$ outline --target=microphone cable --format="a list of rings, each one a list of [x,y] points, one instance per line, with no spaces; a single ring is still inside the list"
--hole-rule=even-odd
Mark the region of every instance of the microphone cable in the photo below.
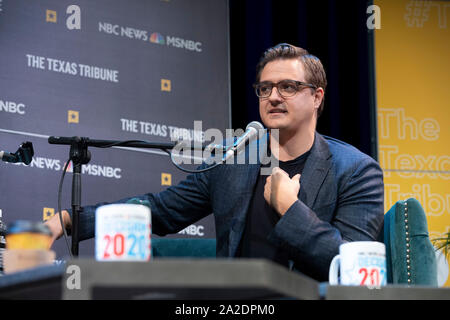
[[[171,161],[175,167],[184,172],[189,173],[200,173],[211,170],[216,167],[223,163],[222,162],[218,162],[211,166],[212,167],[207,167],[203,169],[198,169],[192,170],[184,168],[177,164],[173,158],[173,153],[166,150],[166,149],[162,150],[169,154]]]
[[[62,188],[66,171],[71,160],[69,159],[66,163],[64,167],[62,175],[59,183],[58,192],[58,210],[60,223],[63,231],[63,234],[68,251],[71,259],[73,259],[73,256],[71,251],[65,226],[64,225],[62,216],[61,205]]]

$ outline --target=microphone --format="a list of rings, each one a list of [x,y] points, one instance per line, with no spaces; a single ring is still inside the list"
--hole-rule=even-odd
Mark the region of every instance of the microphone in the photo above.
[[[260,122],[256,121],[252,121],[247,125],[246,130],[243,135],[238,138],[233,144],[233,145],[225,154],[222,160],[222,163],[231,157],[240,152],[244,149],[247,144],[256,139],[260,139],[264,133],[264,127]]]
[[[212,153],[222,153],[227,150],[227,147],[221,144],[209,144],[204,148],[204,152],[205,151]]]
[[[31,163],[34,152],[33,147],[31,142],[25,142],[20,145],[20,146],[16,153],[12,154],[4,151],[0,151],[0,159],[3,161],[13,163],[21,162],[27,165]]]
[[[54,136],[50,136],[48,139],[49,144],[56,144],[67,145],[71,145],[72,143],[80,141],[80,138],[78,137],[66,137]]]
[[[17,162],[17,157],[13,154],[4,151],[0,151],[0,159],[5,162],[9,162],[13,163]]]

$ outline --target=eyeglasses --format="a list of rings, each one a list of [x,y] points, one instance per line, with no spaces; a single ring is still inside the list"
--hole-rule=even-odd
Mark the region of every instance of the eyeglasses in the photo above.
[[[298,92],[306,87],[317,89],[317,87],[311,84],[305,83],[300,81],[292,80],[282,80],[276,83],[268,82],[261,82],[253,85],[255,89],[256,95],[260,98],[266,98],[270,96],[272,92],[273,87],[276,87],[279,95],[285,98],[293,96]]]

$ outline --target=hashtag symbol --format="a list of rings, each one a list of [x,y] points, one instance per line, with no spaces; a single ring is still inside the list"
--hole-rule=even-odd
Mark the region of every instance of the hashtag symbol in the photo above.
[[[407,14],[403,15],[408,27],[418,27],[422,29],[424,22],[428,21],[429,17],[429,13],[431,6],[431,0],[411,0],[406,6],[406,10]]]

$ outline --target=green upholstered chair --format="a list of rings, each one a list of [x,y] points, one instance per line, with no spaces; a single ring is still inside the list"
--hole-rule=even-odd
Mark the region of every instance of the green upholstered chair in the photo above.
[[[388,284],[401,284],[431,286],[437,286],[437,266],[435,252],[434,248],[429,238],[427,222],[425,213],[419,201],[413,198],[408,198],[410,199],[397,201],[384,216],[384,232],[381,232],[379,240],[385,243],[386,247],[387,275],[387,280]]]
[[[152,257],[161,257],[168,258],[166,257],[191,258],[216,258],[216,239],[192,238],[152,238],[151,242],[152,250]]]
[[[195,258],[216,258],[216,239],[192,238],[156,238],[152,237],[151,241],[152,251],[152,257],[174,257],[184,258],[188,257]],[[127,203],[144,205],[150,208],[152,208],[148,200],[143,200],[136,198],[132,198],[127,201]]]

